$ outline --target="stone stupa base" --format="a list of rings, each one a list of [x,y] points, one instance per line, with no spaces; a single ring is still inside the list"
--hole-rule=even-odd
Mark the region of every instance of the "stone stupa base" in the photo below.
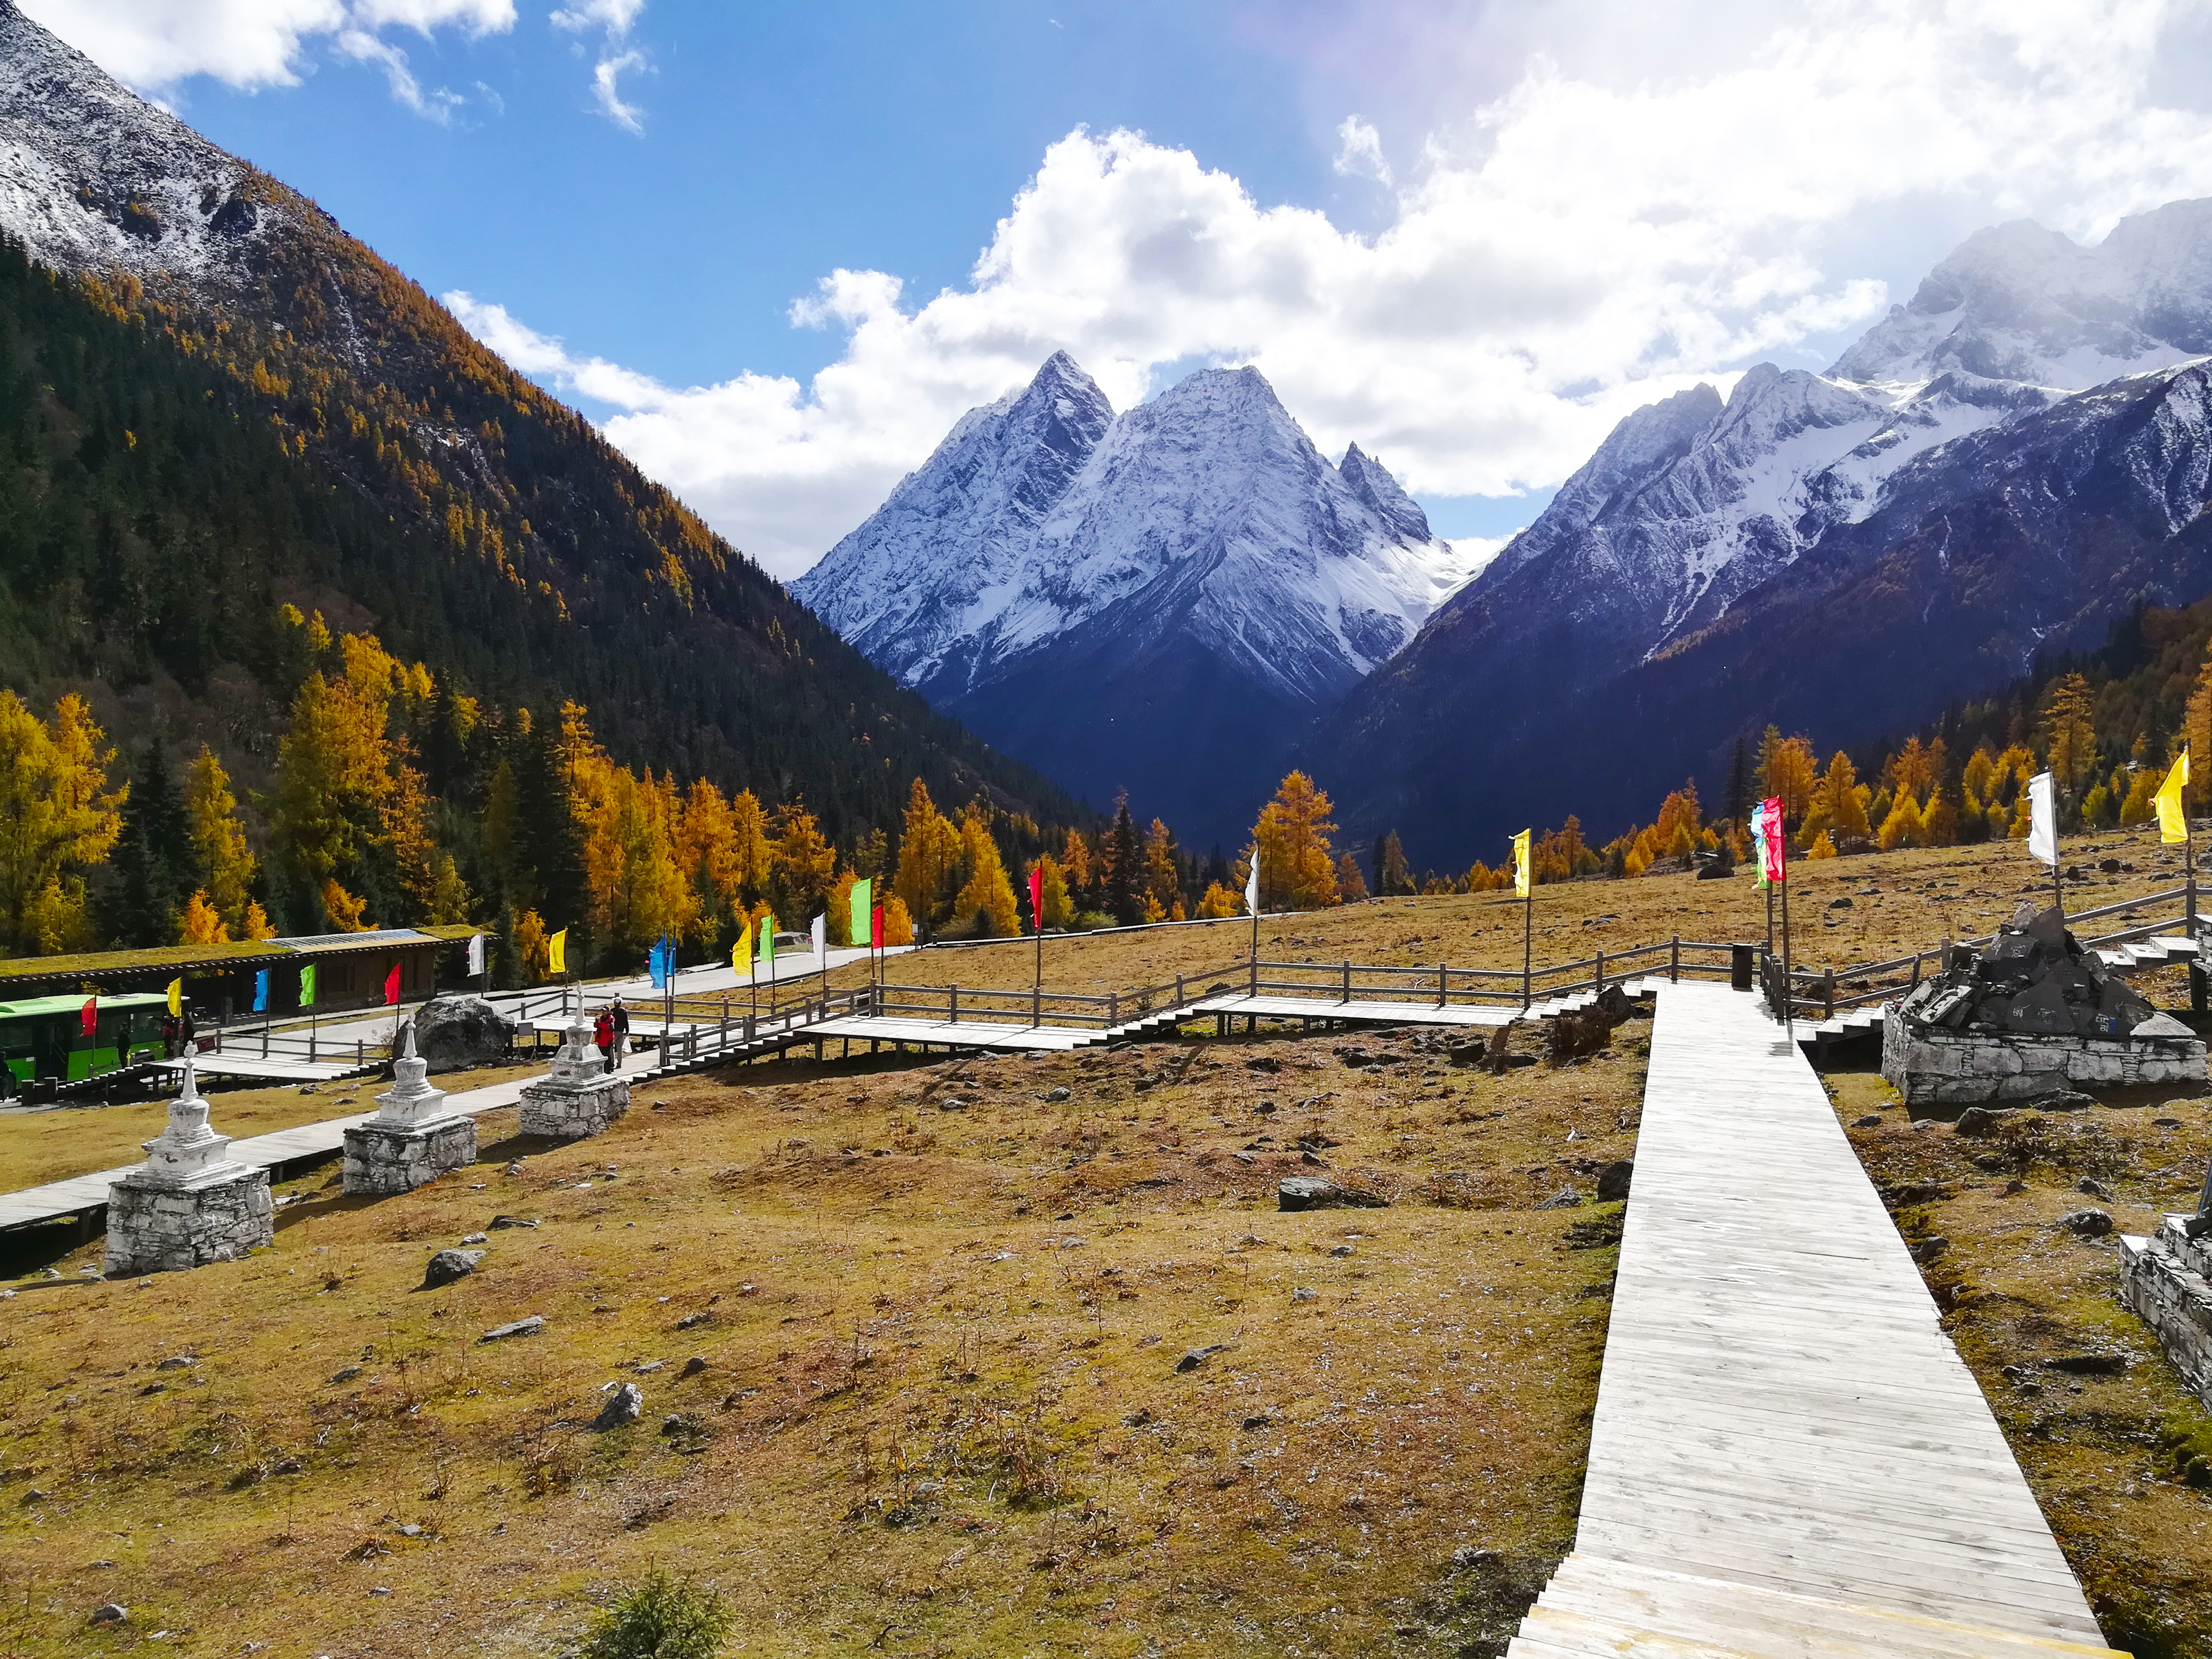
[[[477,1124],[471,1116],[458,1115],[404,1128],[371,1121],[344,1130],[342,1189],[347,1195],[390,1195],[410,1191],[454,1169],[474,1163],[477,1147]]]
[[[521,1133],[560,1139],[576,1139],[599,1134],[629,1109],[629,1084],[617,1075],[608,1075],[598,1080],[570,1080],[557,1076],[527,1086],[522,1090],[520,1127]]]
[[[104,1272],[112,1279],[179,1270],[240,1257],[273,1243],[273,1209],[269,1174],[265,1169],[230,1165],[180,1185],[161,1184],[133,1175],[110,1184]]]

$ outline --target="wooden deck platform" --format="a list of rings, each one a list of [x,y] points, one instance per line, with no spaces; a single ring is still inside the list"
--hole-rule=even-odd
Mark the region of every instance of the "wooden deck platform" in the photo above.
[[[1688,983],[1660,987],[1647,1088],[1576,1545],[1508,1649],[1511,1659],[1596,1655],[1827,1659],[1850,1655],[1983,1656],[2110,1652],[1979,1389],[1940,1328],[1937,1311],[1805,1057],[1748,994]]]

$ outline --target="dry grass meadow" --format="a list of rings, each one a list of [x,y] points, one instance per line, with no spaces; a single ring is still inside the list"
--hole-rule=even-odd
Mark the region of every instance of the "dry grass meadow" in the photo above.
[[[1054,1057],[766,1063],[640,1087],[634,1112],[599,1139],[562,1147],[516,1139],[511,1110],[483,1119],[481,1162],[402,1199],[346,1200],[330,1167],[282,1183],[276,1247],[246,1261],[134,1282],[81,1281],[95,1241],[0,1301],[0,1650],[9,1654],[546,1655],[562,1653],[616,1588],[659,1565],[711,1583],[741,1610],[732,1651],[783,1655],[1494,1655],[1572,1535],[1621,1211],[1594,1201],[1596,1171],[1632,1152],[1650,1024],[1638,1018],[1595,1058],[1493,1073],[1452,1064],[1442,1033],[1205,1036]],[[2212,1138],[2203,1102],[2100,1108],[1991,1143],[1907,1126],[1865,1060],[1840,1049],[1829,1082],[1855,1139],[1911,1238],[1942,1234],[1929,1281],[2103,1617],[2145,1655],[2212,1652],[2212,1507],[2186,1472],[2212,1426],[2112,1294],[2111,1254],[2051,1224],[2101,1179],[2127,1228],[2193,1190]],[[1792,908],[1802,961],[1838,965],[1981,933],[2044,888],[2017,846],[1886,854],[1803,867]],[[1269,957],[1518,966],[1520,910],[1488,895],[1384,902],[1262,924]],[[1668,878],[1539,890],[1539,963],[1664,939],[1762,937],[1765,907],[1747,882]],[[1231,962],[1249,935],[1236,924],[1048,942],[1048,985],[1115,990]],[[8,1185],[122,1163],[159,1124],[159,1108],[114,1108],[6,1119]],[[2138,834],[2069,844],[2069,858],[2134,865],[2069,887],[2073,906],[2118,902],[2178,883],[2155,842]],[[1027,986],[1029,945],[924,952],[892,964],[907,983]],[[240,1134],[328,1114],[360,1089],[218,1096],[216,1127]],[[1382,1207],[1279,1213],[1279,1179],[1321,1171],[1390,1201]],[[474,1277],[419,1291],[426,1257],[483,1231],[489,1255]],[[589,1429],[609,1389],[629,1381],[645,1395],[637,1423]],[[2124,1374],[2071,1373],[2056,1362],[2087,1351],[2132,1356]],[[542,1333],[485,1343],[487,1330],[534,1314]],[[125,1626],[87,1626],[107,1600],[130,1607]]]

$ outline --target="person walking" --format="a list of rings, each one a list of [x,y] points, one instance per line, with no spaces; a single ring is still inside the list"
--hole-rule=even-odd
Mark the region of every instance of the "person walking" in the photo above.
[[[594,1040],[603,1056],[603,1071],[612,1072],[614,1066],[611,1051],[614,1040],[614,1024],[611,1011],[604,1007],[599,1012],[594,1024]]]
[[[614,1035],[610,1070],[619,1070],[628,1048],[630,1024],[629,1011],[618,994],[614,1000],[610,1014]]]

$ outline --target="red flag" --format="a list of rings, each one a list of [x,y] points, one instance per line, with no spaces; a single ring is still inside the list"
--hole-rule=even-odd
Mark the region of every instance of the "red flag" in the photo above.
[[[1782,883],[1786,878],[1786,853],[1784,802],[1778,798],[1771,798],[1762,803],[1764,812],[1760,852],[1765,878],[1769,883]]]
[[[873,948],[881,949],[884,945],[884,913],[882,906],[875,906],[872,912],[871,932],[871,943]]]
[[[400,1000],[401,964],[396,961],[386,977],[384,986],[384,1001],[388,1006],[397,1006]]]
[[[86,1036],[95,1036],[97,1033],[97,1015],[96,1007],[97,999],[96,995],[86,998],[81,1011],[81,1034]]]
[[[1029,882],[1032,908],[1032,923],[1038,932],[1042,932],[1042,899],[1043,884],[1041,862],[1030,872]]]

